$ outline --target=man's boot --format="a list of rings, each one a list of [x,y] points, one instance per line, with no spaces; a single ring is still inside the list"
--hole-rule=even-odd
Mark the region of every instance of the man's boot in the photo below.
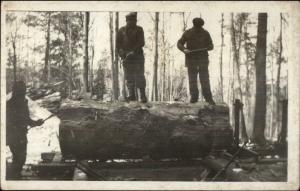
[[[190,103],[194,103],[198,102],[198,100],[199,94],[196,92],[194,92],[189,95],[191,95],[190,102]]]
[[[128,101],[136,101],[135,89],[133,88],[129,88],[129,96],[125,99]]]
[[[194,96],[191,96],[190,103],[194,103],[198,102],[198,97]]]
[[[205,101],[207,102],[211,105],[216,105],[216,104],[213,99],[209,99]]]
[[[146,93],[145,92],[145,88],[140,88],[140,97],[141,95],[140,99],[141,97],[141,102],[144,103],[148,102],[147,101]]]

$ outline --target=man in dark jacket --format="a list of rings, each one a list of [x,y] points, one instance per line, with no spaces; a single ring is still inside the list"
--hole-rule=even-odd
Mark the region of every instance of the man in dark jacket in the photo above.
[[[135,95],[135,88],[139,88],[140,92],[141,102],[147,102],[147,100],[145,92],[146,82],[144,74],[144,63],[145,61],[143,51],[143,47],[145,44],[144,36],[144,32],[142,27],[136,25],[137,21],[137,14],[138,13],[134,12],[126,15],[126,26],[121,27],[118,32],[116,42],[116,48],[123,62],[124,73],[127,87],[129,92],[129,97],[126,99],[129,101],[137,101],[137,95]]]
[[[178,49],[185,53],[185,58],[186,66],[188,69],[189,82],[191,99],[190,102],[193,103],[197,102],[198,100],[199,93],[197,85],[197,78],[199,73],[200,82],[202,90],[202,93],[206,101],[210,104],[215,105],[215,103],[213,100],[211,91],[210,87],[208,67],[209,63],[208,55],[208,51],[213,50],[213,44],[209,32],[203,29],[204,22],[202,18],[193,18],[193,27],[184,32],[182,36],[178,41],[177,45]]]
[[[12,95],[11,99],[7,101],[6,110],[6,142],[10,149],[12,153],[13,158],[11,167],[7,174],[7,179],[21,179],[21,172],[26,160],[27,140],[27,136],[28,126],[39,126],[43,124],[43,120],[41,119],[35,121],[30,118],[28,105],[28,101],[25,97],[26,89],[25,83],[22,81],[18,81],[14,83],[12,91]]]

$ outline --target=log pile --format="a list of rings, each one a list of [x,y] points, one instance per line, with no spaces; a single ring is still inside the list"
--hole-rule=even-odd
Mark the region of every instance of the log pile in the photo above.
[[[58,113],[59,118],[61,119],[59,136],[61,149],[64,158],[91,159],[98,159],[104,161],[108,159],[126,159],[130,158],[135,159],[149,157],[153,159],[172,158],[193,158],[206,156],[213,149],[224,149],[230,147],[233,139],[232,134],[232,130],[229,123],[229,108],[224,104],[218,104],[215,106],[211,106],[204,103],[191,104],[183,103],[164,103],[160,102],[143,104],[139,103],[104,103],[88,100],[76,101],[66,100],[61,106]]]
[[[57,113],[60,106],[61,101],[61,97],[60,92],[55,92],[42,98],[35,101],[42,107],[45,108],[51,112],[53,113]]]

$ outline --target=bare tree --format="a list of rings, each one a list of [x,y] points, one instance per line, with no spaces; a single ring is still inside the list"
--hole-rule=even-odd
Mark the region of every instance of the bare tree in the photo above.
[[[258,27],[256,47],[255,63],[256,71],[256,96],[255,105],[254,122],[254,126],[253,137],[255,142],[259,144],[263,144],[265,142],[265,138],[264,133],[266,121],[266,48],[267,26],[267,13],[259,13],[258,16]]]
[[[89,26],[90,14],[89,12],[85,12],[84,19],[84,64],[83,78],[84,90],[85,92],[89,92],[88,72],[89,70],[89,51],[88,53],[89,45]]]
[[[221,43],[220,58],[220,84],[221,96],[221,100],[224,101],[223,94],[223,55],[224,39],[224,13],[222,13],[221,16]]]
[[[67,31],[69,31],[68,38],[67,40],[66,38],[66,43],[68,47],[69,52],[68,53],[68,65],[69,73],[68,77],[69,81],[68,79],[69,85],[69,96],[72,96],[73,85],[72,82],[73,78],[72,80],[73,72],[73,63],[72,65],[73,60],[72,45],[72,32],[71,21],[70,16],[72,16],[68,14],[67,17]]]
[[[182,32],[185,32],[187,28],[187,23],[189,18],[191,14],[190,12],[187,16],[186,18],[185,12],[180,13],[182,14],[182,19],[183,25]],[[189,93],[190,89],[189,84],[189,80],[187,76],[186,81],[186,87],[187,99],[190,99],[190,95]],[[203,98],[202,94],[200,94],[201,100],[203,100]],[[201,85],[200,88],[202,88]]]
[[[49,62],[50,46],[50,30],[51,16],[51,12],[47,12],[47,19],[46,26],[47,24],[46,35],[46,41],[45,58],[45,63],[43,73],[43,77],[44,81],[45,81],[49,82],[51,77],[51,73],[50,69],[51,67]]]
[[[111,59],[111,63],[112,81],[113,99],[116,100],[118,100],[118,90],[117,85],[118,81],[116,81],[116,65],[115,63],[117,59],[117,55],[115,55],[115,52],[118,52],[114,50],[114,36],[113,19],[113,12],[110,12],[109,15],[109,20],[110,38],[110,45]]]
[[[155,33],[155,37],[154,56],[154,67],[153,84],[153,94],[152,96],[154,101],[158,101],[158,83],[157,79],[158,65],[158,32],[159,16],[159,12],[156,12],[155,15],[155,28],[154,26]]]
[[[17,50],[16,44],[19,37],[19,36],[18,32],[20,27],[19,26],[18,19],[15,15],[11,13],[12,14],[6,14],[6,22],[10,27],[9,29],[10,33],[8,39],[7,37],[8,43],[10,43],[11,44],[13,52],[12,60],[13,70],[13,77],[14,83],[17,79]]]
[[[115,87],[114,91],[115,99],[118,99],[119,95],[119,68],[118,51],[115,51],[115,55],[114,59],[115,57],[114,64],[114,81],[113,79],[114,85],[114,89]],[[117,35],[119,28],[119,12],[116,12],[115,15],[115,39],[117,39]]]
[[[234,14],[232,12],[231,17],[231,35],[232,47],[234,56],[233,58],[235,66],[232,67],[237,69],[236,70],[236,74],[238,81],[238,86],[237,90],[238,90],[239,99],[243,102],[243,96],[240,72],[241,61],[240,60],[240,53],[242,41],[244,41],[242,30],[247,16],[246,14],[241,14],[237,15],[237,21],[238,29],[235,28]],[[246,130],[245,120],[243,110],[241,112],[241,136],[243,141],[246,142],[248,141],[248,136]],[[233,78],[235,78],[235,75],[233,75]]]
[[[17,62],[16,47],[16,35],[14,36],[12,36],[12,42],[11,40],[13,51],[13,70],[14,78],[14,82],[16,82],[17,76]]]
[[[282,46],[283,48],[282,43],[282,26],[283,16],[281,12],[280,15],[280,32],[278,41],[279,44],[279,48],[277,62],[278,67],[277,74],[276,91],[276,96],[277,100],[276,107],[277,105],[276,111],[277,109],[277,114],[276,118],[278,123],[278,126],[280,126],[279,122],[281,121],[281,117],[280,106],[281,102],[280,97],[280,85],[281,69],[282,59],[283,61],[282,54]]]
[[[247,128],[248,127],[247,129],[253,129],[253,112],[254,104],[252,100],[251,101],[252,93],[251,89],[252,85],[252,78],[254,77],[253,72],[253,66],[255,54],[255,44],[250,39],[255,37],[250,37],[248,30],[248,25],[251,24],[250,18],[245,24],[244,27],[244,41],[245,61],[246,72],[245,87],[245,106],[247,107],[244,107],[246,112]]]
[[[162,26],[161,35],[162,53],[162,65],[161,63],[162,70],[161,68],[162,76],[162,83],[160,92],[161,94],[161,100],[164,101],[165,101],[166,95],[166,89],[167,91],[166,82],[166,67],[167,61],[166,57],[167,51],[167,45],[165,33],[165,15],[166,14],[162,13]]]

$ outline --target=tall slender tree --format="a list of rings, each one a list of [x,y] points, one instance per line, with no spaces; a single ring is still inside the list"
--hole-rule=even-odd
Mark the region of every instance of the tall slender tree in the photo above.
[[[89,45],[89,26],[90,14],[89,12],[85,12],[84,17],[84,66],[83,76],[84,90],[85,92],[89,92],[89,84],[88,80],[89,62],[89,51],[88,53]]]
[[[154,68],[153,81],[153,95],[154,101],[158,101],[158,82],[157,78],[158,68],[158,35],[159,17],[159,12],[156,12],[155,15],[155,21],[154,25],[155,35],[154,42],[155,40],[154,51],[154,65],[153,70]]]
[[[45,56],[45,60],[44,58],[45,63],[43,73],[44,82],[45,81],[49,82],[51,77],[51,72],[49,59],[50,49],[50,30],[51,16],[51,12],[47,12],[46,15],[47,19],[46,24],[47,28],[46,26],[46,43]]]
[[[277,120],[278,126],[280,126],[281,116],[280,108],[281,103],[280,96],[280,90],[281,66],[283,58],[282,57],[282,48],[283,50],[282,41],[282,26],[283,16],[281,12],[280,15],[280,32],[278,40],[279,47],[278,54],[277,63],[278,67],[277,72],[276,91],[276,100],[277,98],[276,104],[277,108],[276,106],[277,114],[276,118]]]
[[[183,25],[182,32],[185,32],[187,28],[187,23],[189,18],[191,14],[190,12],[187,16],[186,16],[185,12],[180,13],[182,14],[182,21]],[[190,99],[190,95],[189,93],[190,89],[189,84],[189,80],[190,79],[186,78],[186,91],[187,99]],[[202,94],[200,94],[201,100],[203,100],[203,98]],[[201,85],[200,88],[202,89]]]
[[[9,44],[10,42],[13,52],[12,58],[13,72],[13,77],[14,83],[17,79],[17,48],[16,44],[18,39],[19,39],[19,26],[18,19],[16,15],[12,13],[8,13],[7,15],[6,13],[6,22],[9,27],[9,34],[7,39],[8,41]]]
[[[113,52],[115,53],[114,62],[114,71],[115,69],[114,74],[115,74],[114,76],[114,80],[115,86],[114,84],[115,91],[114,89],[115,95],[115,99],[118,99],[119,95],[119,66],[118,51]],[[119,12],[116,12],[115,15],[115,39],[117,39],[117,35],[119,28]]]
[[[69,84],[69,96],[72,96],[73,86],[73,78],[72,80],[73,72],[73,60],[72,43],[72,33],[71,20],[71,16],[70,14],[66,15],[67,23],[67,30],[65,31],[69,32],[69,34],[65,36],[68,36],[68,39],[66,39],[66,43],[68,52],[68,66],[69,74],[68,78]]]
[[[221,42],[220,57],[220,85],[221,97],[221,101],[224,101],[223,93],[224,95],[223,88],[223,55],[224,39],[224,13],[222,13],[221,16]]]
[[[115,60],[118,58],[115,58],[114,41],[114,36],[113,19],[113,12],[109,12],[109,23],[110,39],[110,44],[111,60],[111,64],[112,80],[113,99],[113,100],[117,100],[118,98],[118,93],[116,91],[116,77]]]
[[[256,143],[260,144],[264,144],[265,142],[265,138],[264,133],[266,122],[266,50],[267,28],[267,13],[259,13],[258,16],[258,28],[257,33],[256,52],[255,56],[256,78],[256,87],[255,106],[254,121],[254,125],[253,138]]]

